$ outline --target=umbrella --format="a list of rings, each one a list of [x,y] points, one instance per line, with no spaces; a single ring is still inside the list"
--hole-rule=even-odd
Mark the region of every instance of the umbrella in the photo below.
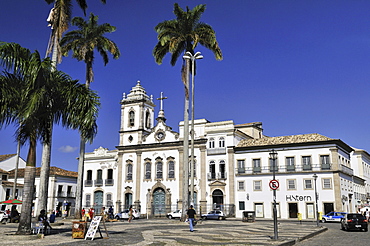
[[[8,200],[0,202],[0,204],[14,204],[15,205],[22,204],[22,201],[17,199],[10,199],[12,200]]]

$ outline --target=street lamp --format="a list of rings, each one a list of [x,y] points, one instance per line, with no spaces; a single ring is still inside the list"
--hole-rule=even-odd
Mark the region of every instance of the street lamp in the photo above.
[[[316,224],[318,228],[319,226],[319,219],[318,204],[317,200],[318,196],[317,191],[317,187],[316,182],[318,177],[315,173],[313,176],[314,180],[314,184],[315,196],[315,200],[316,216]]]
[[[276,200],[276,189],[273,189],[273,213],[274,231],[274,238],[272,239],[276,240],[278,239],[278,235],[277,218]],[[276,164],[275,162],[277,158],[277,153],[273,148],[269,154],[272,161],[273,175],[273,180],[275,180],[275,168]]]
[[[200,52],[196,52],[193,56],[191,52],[187,51],[183,57],[184,59],[189,60],[193,63],[191,64],[192,68],[192,76],[191,103],[192,110],[191,125],[191,163],[190,167],[191,171],[191,177],[190,196],[190,204],[194,205],[194,80],[195,64],[195,60],[199,59],[203,59],[203,57]]]

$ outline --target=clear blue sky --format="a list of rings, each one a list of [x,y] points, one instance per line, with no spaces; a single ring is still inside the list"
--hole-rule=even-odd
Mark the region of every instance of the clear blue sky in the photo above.
[[[160,22],[174,18],[173,3],[178,2],[182,8],[193,7],[201,3],[207,4],[207,8],[201,20],[214,28],[224,56],[224,61],[216,61],[212,53],[200,46],[195,50],[202,52],[204,59],[198,62],[198,72],[196,78],[196,118],[205,118],[211,121],[233,120],[237,124],[259,121],[263,123],[265,135],[274,136],[315,133],[342,140],[352,146],[370,151],[369,107],[370,103],[370,1],[366,0],[255,0],[172,1],[168,0],[108,0],[105,6],[98,0],[88,0],[88,12],[99,16],[99,23],[109,23],[117,27],[117,31],[106,36],[116,42],[121,51],[121,59],[111,60],[105,68],[98,54],[94,65],[95,80],[90,87],[100,95],[102,105],[99,115],[98,134],[93,144],[85,146],[88,153],[101,146],[113,150],[118,143],[121,93],[128,93],[139,79],[147,93],[157,99],[162,91],[168,98],[164,103],[167,124],[178,132],[178,124],[183,118],[183,88],[180,78],[181,61],[174,67],[170,66],[168,54],[162,65],[157,65],[151,53],[158,39],[153,28]],[[20,0],[16,1],[1,1],[0,40],[18,43],[27,48],[45,53],[50,33],[46,20],[52,6],[41,0]],[[79,141],[78,132],[55,127],[52,149],[52,165],[76,172]],[[85,64],[67,57],[58,68],[84,83]],[[0,154],[15,153],[14,128],[0,129]],[[74,2],[73,16],[83,16],[82,12]],[[21,156],[26,159],[28,147],[21,149]],[[40,161],[42,146],[37,152]],[[160,108],[157,102],[156,114]]]

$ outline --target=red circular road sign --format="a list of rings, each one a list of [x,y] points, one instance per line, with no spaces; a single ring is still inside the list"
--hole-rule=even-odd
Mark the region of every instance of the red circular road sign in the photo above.
[[[277,180],[271,180],[269,183],[269,187],[274,190],[278,189],[279,187],[279,181]]]

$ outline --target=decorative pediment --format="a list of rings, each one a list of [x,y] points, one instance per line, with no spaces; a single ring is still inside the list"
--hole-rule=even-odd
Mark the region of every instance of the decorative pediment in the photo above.
[[[100,146],[99,148],[94,150],[95,157],[96,156],[107,156],[108,149],[106,148],[104,148]]]
[[[100,165],[102,169],[106,169],[104,168],[111,169],[116,169],[117,167],[117,162],[101,162]]]
[[[213,187],[218,186],[226,186],[226,183],[221,181],[216,181],[212,182],[208,185]]]

